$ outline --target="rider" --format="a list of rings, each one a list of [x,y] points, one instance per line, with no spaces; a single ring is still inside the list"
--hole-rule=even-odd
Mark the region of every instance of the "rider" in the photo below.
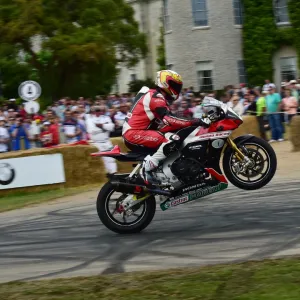
[[[144,86],[138,93],[132,108],[125,120],[122,133],[125,144],[130,149],[138,152],[142,151],[144,147],[153,149],[154,154],[146,156],[140,174],[144,181],[148,185],[155,185],[159,183],[153,178],[152,173],[167,156],[171,152],[173,147],[181,139],[180,135],[172,133],[191,126],[203,126],[207,127],[210,123],[209,119],[194,119],[190,120],[173,116],[170,111],[169,106],[179,97],[183,84],[181,76],[177,73],[171,70],[163,70],[158,72],[155,83],[156,89],[150,89]]]

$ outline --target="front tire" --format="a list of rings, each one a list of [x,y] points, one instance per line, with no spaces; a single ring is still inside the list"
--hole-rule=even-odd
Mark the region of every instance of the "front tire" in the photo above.
[[[109,211],[109,202],[113,193],[117,193],[111,183],[107,182],[102,188],[99,193],[97,199],[97,212],[100,219],[103,224],[109,229],[114,232],[121,234],[129,234],[141,232],[144,229],[150,224],[155,214],[156,208],[156,201],[154,196],[150,196],[142,202],[139,203],[143,206],[141,215],[136,221],[127,223],[123,223],[114,218],[114,214]]]
[[[234,150],[228,146],[225,151],[223,159],[223,166],[224,172],[227,178],[232,184],[241,189],[248,190],[256,190],[261,188],[269,183],[275,175],[277,167],[277,158],[274,150],[269,143],[264,140],[254,136],[244,141],[242,136],[234,140],[240,150],[245,154],[245,148],[248,152],[248,156],[253,162],[254,166],[239,174],[235,172],[234,164],[239,164],[238,160],[234,157]]]

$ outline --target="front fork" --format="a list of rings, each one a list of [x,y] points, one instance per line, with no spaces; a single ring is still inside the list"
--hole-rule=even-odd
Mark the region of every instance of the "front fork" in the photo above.
[[[247,168],[251,167],[253,163],[249,157],[242,152],[230,137],[228,137],[227,140],[227,144],[234,150],[235,154],[235,155],[239,161],[233,165],[233,167],[235,170],[237,174],[238,174],[245,171]],[[246,148],[245,150],[247,151]]]
[[[242,152],[237,146],[234,142],[229,136],[227,139],[227,143],[235,152],[235,156],[242,162],[245,158],[246,157]]]

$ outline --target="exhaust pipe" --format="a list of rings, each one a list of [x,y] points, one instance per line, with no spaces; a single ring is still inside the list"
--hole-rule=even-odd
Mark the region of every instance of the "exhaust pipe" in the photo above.
[[[150,189],[145,186],[146,185],[139,184],[135,184],[126,182],[116,181],[114,180],[110,183],[115,187],[116,191],[124,193],[129,193],[134,194],[135,187],[141,187],[145,189],[145,191],[156,194],[170,197],[172,194],[171,192],[159,189]],[[127,190],[126,188],[127,186]]]

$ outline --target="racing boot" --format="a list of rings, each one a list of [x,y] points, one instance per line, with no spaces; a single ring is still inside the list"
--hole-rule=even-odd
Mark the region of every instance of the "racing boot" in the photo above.
[[[159,181],[154,177],[153,172],[158,166],[159,165],[159,161],[157,160],[152,156],[148,155],[145,159],[143,163],[143,165],[140,171],[140,175],[146,185],[146,186],[151,187],[160,185],[160,181]]]
[[[140,174],[145,184],[149,186],[157,186],[161,184],[161,182],[157,180],[153,174],[153,173],[164,159],[173,152],[177,150],[177,145],[180,141],[180,137],[178,135],[170,133],[166,133],[165,136],[167,140],[167,142],[162,143],[156,152],[152,155],[148,155],[145,159]]]

